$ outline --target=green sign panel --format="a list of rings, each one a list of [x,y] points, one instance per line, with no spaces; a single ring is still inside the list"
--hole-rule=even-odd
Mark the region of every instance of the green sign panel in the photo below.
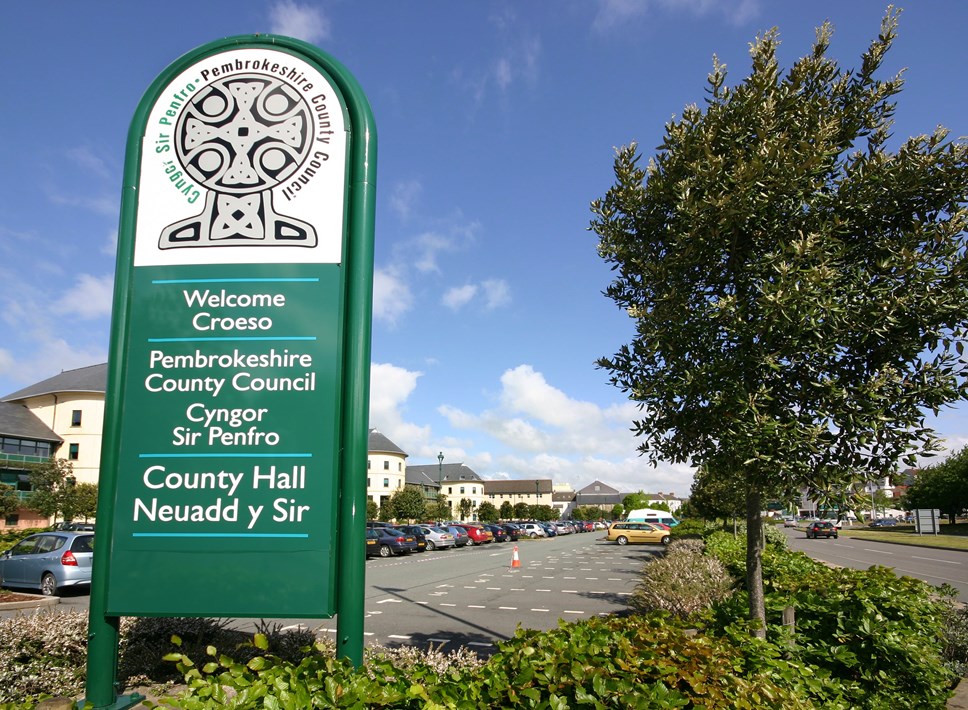
[[[115,474],[108,556],[105,611],[109,616],[141,615],[327,617],[336,613],[342,453],[347,291],[346,266],[353,195],[352,119],[340,82],[319,50],[287,38],[253,37],[215,42],[176,62],[150,88],[134,120],[129,146],[125,200],[137,203],[122,216],[111,379],[105,454]]]

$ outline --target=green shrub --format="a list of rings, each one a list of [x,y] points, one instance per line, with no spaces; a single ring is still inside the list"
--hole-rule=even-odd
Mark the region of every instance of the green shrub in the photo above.
[[[553,631],[520,630],[480,669],[451,667],[443,672],[415,658],[405,670],[387,660],[371,660],[363,671],[310,650],[299,664],[286,663],[268,654],[242,664],[210,648],[201,666],[182,653],[169,656],[185,674],[189,689],[177,698],[163,700],[166,706],[191,710],[222,707],[336,708],[345,707],[420,708],[711,708],[768,708],[806,710],[816,707],[809,698],[809,684],[817,682],[808,668],[782,659],[763,641],[738,646],[727,640],[688,634],[682,626],[662,616],[596,619],[575,623],[562,623]],[[265,648],[265,639],[255,637],[254,647]]]
[[[720,601],[730,594],[735,582],[724,566],[717,558],[703,554],[704,544],[700,539],[690,539],[672,541],[666,554],[647,563],[630,600],[630,606],[638,612],[666,611],[676,617],[686,618],[710,608],[714,602]]]
[[[72,611],[63,613],[48,613],[25,614],[0,619],[0,702],[19,702],[29,697],[52,693],[73,695],[81,692],[85,676],[87,641],[87,615]]]
[[[673,539],[698,537],[702,537],[707,531],[711,529],[709,524],[702,520],[693,518],[683,520],[677,525],[672,527],[670,533]]]

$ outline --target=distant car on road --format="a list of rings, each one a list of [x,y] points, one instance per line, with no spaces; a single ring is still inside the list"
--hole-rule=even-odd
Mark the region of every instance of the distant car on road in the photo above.
[[[838,529],[836,525],[829,521],[816,521],[810,523],[806,529],[806,537],[816,539],[820,537],[828,538],[832,537],[838,539]]]
[[[26,537],[4,553],[0,554],[0,587],[19,587],[36,589],[46,596],[55,595],[61,588],[90,586],[94,544],[94,534],[86,531],[57,531],[32,534]]]
[[[454,536],[455,546],[459,548],[466,546],[470,543],[470,537],[465,529],[456,525],[448,525],[445,529]]]
[[[614,522],[609,528],[606,537],[607,541],[613,541],[620,545],[624,545],[632,543],[655,543],[668,545],[671,539],[669,532],[651,523],[639,522],[623,522]]]
[[[897,519],[889,518],[884,518],[880,519],[874,520],[868,526],[874,528],[890,527],[894,527],[898,525]]]
[[[424,524],[419,526],[422,530],[426,543],[426,550],[431,551],[438,549],[448,549],[456,546],[456,541],[454,535],[446,529],[431,525]]]
[[[376,541],[376,554],[384,558],[415,551],[417,550],[417,542],[415,537],[395,528],[383,527],[367,528],[366,536],[368,541],[372,539]],[[368,542],[367,549],[371,548]]]

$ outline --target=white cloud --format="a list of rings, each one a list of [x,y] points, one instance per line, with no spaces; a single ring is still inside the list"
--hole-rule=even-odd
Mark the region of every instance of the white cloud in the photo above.
[[[53,303],[51,309],[55,314],[74,314],[86,319],[110,316],[112,308],[114,280],[112,276],[97,277],[86,274],[81,274],[72,288]]]
[[[697,18],[705,18],[711,16],[723,17],[730,25],[741,25],[755,18],[760,12],[760,0],[599,0],[597,13],[593,22],[593,28],[598,31],[605,31],[625,28],[629,23],[647,16],[653,10],[673,15],[687,14]]]
[[[113,179],[115,176],[114,171],[110,169],[103,159],[97,155],[87,146],[82,146],[67,151],[68,158],[74,162],[88,174],[92,174],[105,179]]]
[[[373,317],[392,325],[413,307],[413,295],[407,282],[391,269],[375,269],[374,275],[373,312]]]
[[[413,211],[415,205],[422,191],[422,186],[420,182],[416,180],[408,180],[397,183],[392,187],[389,200],[391,208],[397,215],[400,219],[405,221],[409,219]]]
[[[473,299],[478,290],[478,286],[471,284],[452,288],[447,291],[442,298],[443,305],[453,311],[459,310]]]
[[[510,288],[506,281],[499,279],[492,279],[482,282],[482,286],[485,296],[486,301],[485,306],[487,310],[492,310],[510,305],[511,299]]]
[[[270,33],[293,37],[312,43],[317,43],[330,38],[331,32],[331,25],[330,21],[321,10],[310,5],[296,3],[289,0],[285,0],[274,4],[270,9]]]

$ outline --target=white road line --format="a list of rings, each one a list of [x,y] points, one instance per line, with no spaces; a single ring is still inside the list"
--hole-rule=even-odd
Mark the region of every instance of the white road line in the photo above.
[[[440,606],[445,607],[455,607],[458,606],[454,603],[440,603]]]
[[[479,642],[468,642],[467,645],[470,646],[489,647],[493,647],[493,643]]]
[[[475,589],[478,587],[471,585],[465,585],[464,588],[467,589]]]
[[[392,598],[388,599],[384,599],[376,602],[377,604],[390,603],[401,603],[402,601],[403,600]]]
[[[550,592],[553,590],[549,589],[537,589],[534,591],[539,592]]]
[[[598,578],[596,577],[585,577],[586,581],[598,581]]]
[[[861,548],[867,551],[892,556],[895,554],[892,552],[877,549],[867,548]]]
[[[523,592],[526,590],[523,588],[511,588],[510,591],[515,592]]]
[[[569,614],[578,614],[580,615],[585,613],[584,611],[570,610],[564,610],[563,614],[564,613]]]
[[[405,640],[409,640],[412,638],[411,636],[390,634],[387,638]]]
[[[503,588],[495,587],[487,587],[486,590],[497,591],[499,591]]]
[[[578,590],[561,590],[562,593],[573,593],[577,594],[578,592]]]
[[[468,605],[468,608],[481,609],[486,609],[486,606],[480,605]]]
[[[618,595],[621,596],[631,596],[632,594],[628,592],[619,592]]]
[[[419,605],[429,605],[429,602],[425,601],[416,601],[415,603]]]
[[[517,607],[499,606],[499,610],[517,610]]]
[[[918,559],[927,561],[938,562],[956,565],[960,565],[963,563],[956,561],[939,559],[935,558],[924,557],[916,556],[912,555],[912,559]]]
[[[529,611],[536,612],[548,612],[549,610],[550,609],[542,608],[533,608]]]
[[[436,585],[436,588],[451,588],[454,586],[450,584],[439,584],[441,585]]]

